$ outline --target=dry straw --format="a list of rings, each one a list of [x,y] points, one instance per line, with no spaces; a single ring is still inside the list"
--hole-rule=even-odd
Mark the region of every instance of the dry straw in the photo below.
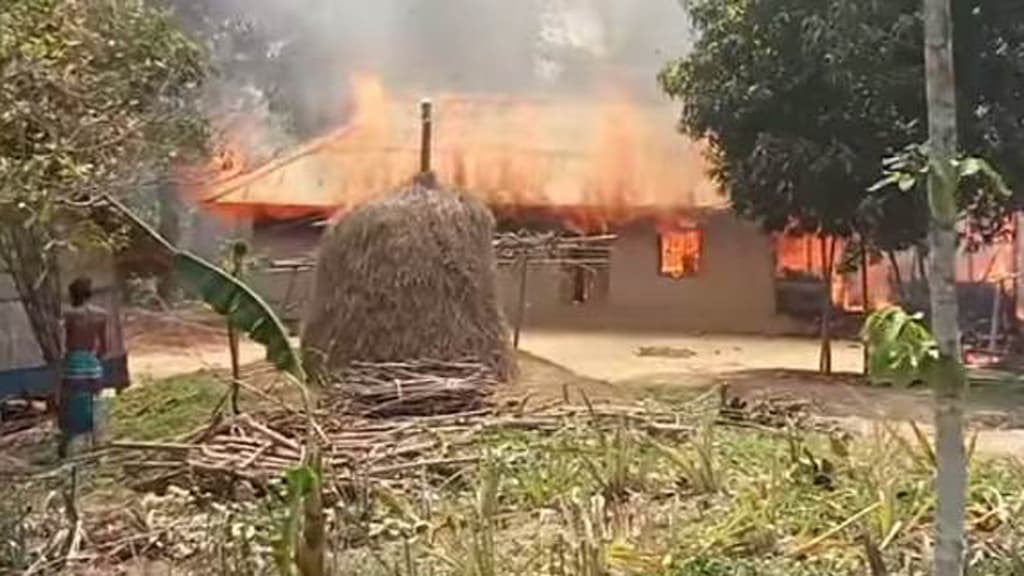
[[[320,379],[331,379],[355,362],[389,362],[422,359],[454,361],[472,358],[489,367],[502,381],[514,375],[515,363],[498,300],[493,246],[494,218],[482,203],[444,190],[413,184],[398,193],[363,206],[336,222],[323,240],[319,253],[313,292],[306,311],[302,337],[304,360],[311,374]]]

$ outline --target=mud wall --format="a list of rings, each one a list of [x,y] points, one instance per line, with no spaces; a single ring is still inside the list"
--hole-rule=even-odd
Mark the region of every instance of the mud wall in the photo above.
[[[658,231],[650,222],[638,223],[621,230],[612,250],[610,268],[595,275],[596,288],[585,303],[573,303],[569,273],[556,267],[531,267],[527,290],[525,324],[535,328],[566,328],[729,332],[777,334],[798,331],[795,322],[776,313],[773,250],[771,240],[752,225],[741,221],[728,212],[719,212],[702,217],[698,223],[703,235],[703,247],[699,272],[692,276],[676,279],[659,275],[660,248]],[[513,268],[499,273],[500,289],[509,318],[514,318],[518,296],[518,275]]]

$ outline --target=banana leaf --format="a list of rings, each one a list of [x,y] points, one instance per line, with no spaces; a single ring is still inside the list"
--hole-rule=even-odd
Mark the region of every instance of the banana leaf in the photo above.
[[[278,317],[262,299],[243,282],[214,265],[186,251],[179,250],[127,207],[113,197],[107,196],[106,200],[111,206],[136,228],[151,238],[172,257],[174,272],[184,286],[194,293],[238,330],[243,331],[252,339],[266,347],[268,360],[278,369],[304,381],[304,373],[297,354],[290,344],[287,331]]]
[[[185,251],[176,251],[173,262],[175,275],[183,285],[200,297],[208,305],[237,329],[246,332],[251,339],[265,346],[268,360],[277,368],[303,380],[303,372],[297,356],[288,339],[287,331],[280,320],[260,297],[241,281],[214,265]]]

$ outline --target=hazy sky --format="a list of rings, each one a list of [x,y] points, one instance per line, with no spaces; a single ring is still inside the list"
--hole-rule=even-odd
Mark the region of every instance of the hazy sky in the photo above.
[[[667,58],[679,55],[688,44],[689,33],[685,14],[675,0],[212,0],[223,13],[250,19],[268,37],[278,41],[274,48],[298,51],[303,57],[289,60],[289,77],[318,91],[343,83],[355,69],[379,72],[389,84],[424,90],[462,89],[475,91],[548,90],[584,89],[606,80],[610,74],[652,96],[655,92],[654,75]]]
[[[289,146],[290,135],[272,125],[290,125],[300,140],[324,131],[346,119],[350,80],[355,72],[371,72],[381,77],[390,92],[416,97],[455,92],[544,95],[596,91],[611,87],[629,90],[636,100],[664,100],[656,85],[656,73],[668,59],[681,55],[690,44],[689,24],[678,0],[202,0],[216,19],[244,20],[252,24],[267,53],[274,56],[261,68],[266,79],[261,88],[273,85],[279,105],[283,101],[289,119],[274,120],[276,112],[259,103],[261,86],[228,74],[229,82],[215,85],[237,103],[220,111],[244,109],[249,116],[263,117],[265,133],[258,138],[272,149]]]

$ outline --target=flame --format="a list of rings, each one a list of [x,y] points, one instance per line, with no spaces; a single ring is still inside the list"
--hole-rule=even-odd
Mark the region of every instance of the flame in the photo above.
[[[254,168],[255,163],[248,153],[257,128],[248,118],[235,119],[235,120],[224,127],[209,158],[204,163],[188,165],[180,165],[176,167],[175,173],[178,184],[177,191],[183,197],[189,199],[201,199],[205,191],[213,187],[230,182]]]
[[[701,262],[703,239],[701,230],[695,227],[687,229],[677,229],[672,231],[660,233],[660,259],[659,270],[662,275],[677,279],[697,274],[701,268]]]
[[[776,237],[776,276],[781,279],[819,281],[824,278],[826,257],[823,252],[821,235],[803,235],[783,234]],[[847,274],[842,274],[838,271],[845,243],[841,239],[837,239],[833,275],[830,282],[833,303],[841,309],[852,312],[863,312],[865,308],[865,298],[863,292],[864,281],[860,270]],[[886,261],[869,262],[867,272],[867,283],[868,287],[867,304],[868,309],[875,310],[895,302],[894,281],[890,267]]]
[[[664,217],[700,206],[725,206],[725,201],[707,175],[702,146],[675,133],[673,107],[641,106],[622,93],[610,90],[590,100],[549,100],[499,96],[444,94],[435,99],[433,170],[443,184],[456,187],[486,202],[502,215],[541,211],[578,230],[597,231],[640,217]],[[201,203],[217,211],[261,217],[303,212],[328,214],[347,211],[401,187],[418,169],[420,124],[415,101],[394,98],[376,75],[362,74],[352,77],[353,115],[345,125],[264,166],[227,178],[216,178],[200,188]]]

